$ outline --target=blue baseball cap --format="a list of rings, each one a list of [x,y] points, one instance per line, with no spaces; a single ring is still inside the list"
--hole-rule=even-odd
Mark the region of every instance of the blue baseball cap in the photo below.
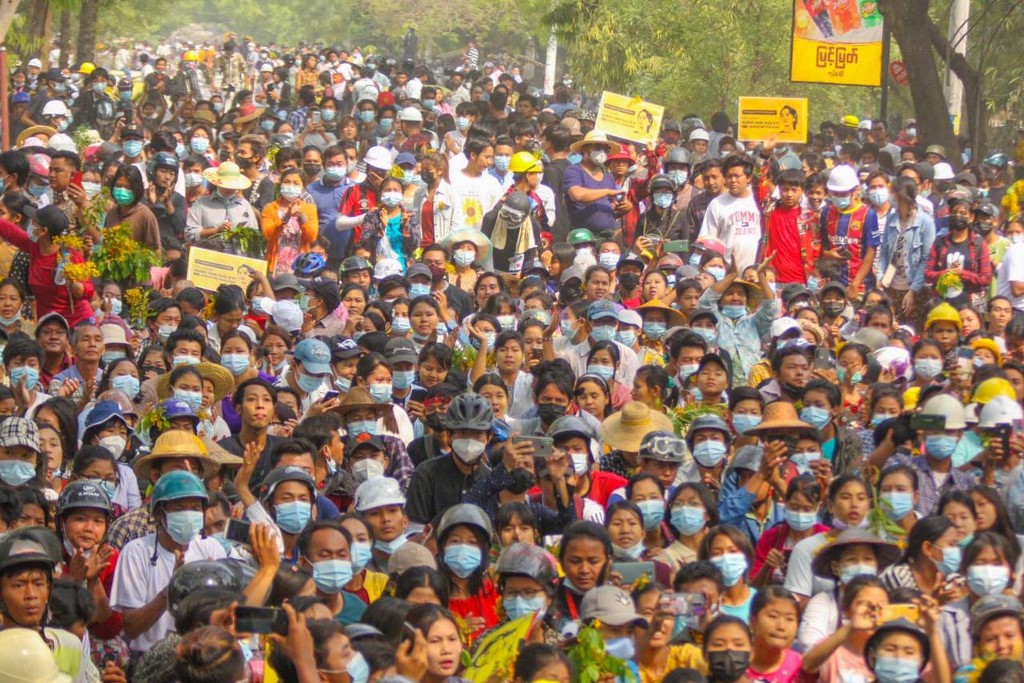
[[[169,420],[185,417],[189,418],[198,423],[199,419],[188,403],[182,399],[170,398],[159,403],[158,407],[163,409],[165,417]]]
[[[86,442],[91,435],[100,427],[112,420],[116,420],[122,423],[131,435],[132,429],[123,414],[119,405],[116,401],[107,400],[97,402],[88,414],[83,435],[83,442]]]
[[[331,353],[326,344],[316,339],[303,339],[295,348],[293,354],[296,361],[302,364],[304,370],[311,375],[326,375],[331,373]]]
[[[415,156],[411,153],[407,152],[402,153],[398,154],[395,160],[395,165],[400,166],[404,164],[408,164],[415,167],[417,161]]]
[[[605,300],[601,300],[591,303],[587,310],[587,319],[592,321],[608,318],[618,321],[618,308],[613,302]]]

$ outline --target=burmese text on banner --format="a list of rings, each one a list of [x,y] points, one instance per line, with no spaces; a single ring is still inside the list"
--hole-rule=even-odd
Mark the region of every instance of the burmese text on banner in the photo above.
[[[234,255],[194,247],[189,249],[187,277],[198,288],[214,292],[222,284],[235,284],[245,290],[251,280],[248,270],[250,268],[266,276],[268,263],[264,260]]]
[[[883,23],[875,0],[794,0],[790,81],[847,85],[880,86],[883,64]]]
[[[806,143],[808,124],[808,100],[804,98],[739,97],[738,139],[742,141],[766,142],[773,138],[778,142]]]
[[[654,147],[660,133],[665,107],[647,102],[639,98],[632,98],[607,91],[603,91],[597,114],[595,128],[610,136]]]

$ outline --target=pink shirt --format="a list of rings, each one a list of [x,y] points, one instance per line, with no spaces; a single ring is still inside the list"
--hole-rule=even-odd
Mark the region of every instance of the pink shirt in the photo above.
[[[824,663],[819,670],[819,683],[867,683],[874,680],[874,675],[867,666],[863,656],[848,649],[845,645],[841,645]]]
[[[783,662],[775,671],[769,672],[761,672],[756,670],[752,667],[748,667],[746,677],[750,680],[769,683],[797,683],[800,679],[802,660],[802,655],[790,649],[787,653]]]

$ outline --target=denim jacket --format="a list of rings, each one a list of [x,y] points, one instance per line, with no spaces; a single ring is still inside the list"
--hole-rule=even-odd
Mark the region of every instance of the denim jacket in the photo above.
[[[721,295],[709,288],[702,293],[698,303],[698,310],[714,312],[718,318],[718,346],[728,352],[732,358],[732,386],[742,386],[746,384],[747,376],[751,369],[762,357],[762,341],[767,338],[772,322],[780,315],[780,305],[777,298],[763,299],[758,308],[739,319],[733,320],[722,314],[719,308]]]
[[[904,262],[906,269],[906,275],[911,291],[919,292],[925,289],[925,268],[936,235],[934,219],[918,209],[914,214],[912,223],[907,232],[904,245]],[[878,257],[880,268],[878,272],[884,275],[895,253],[900,232],[898,211],[891,211],[884,229]]]

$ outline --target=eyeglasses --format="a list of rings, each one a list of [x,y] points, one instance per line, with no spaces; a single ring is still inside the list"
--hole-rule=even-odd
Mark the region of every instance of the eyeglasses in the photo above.
[[[503,599],[507,601],[520,597],[527,599],[532,599],[542,595],[545,592],[541,589],[529,589],[531,590],[509,591],[503,592]]]

